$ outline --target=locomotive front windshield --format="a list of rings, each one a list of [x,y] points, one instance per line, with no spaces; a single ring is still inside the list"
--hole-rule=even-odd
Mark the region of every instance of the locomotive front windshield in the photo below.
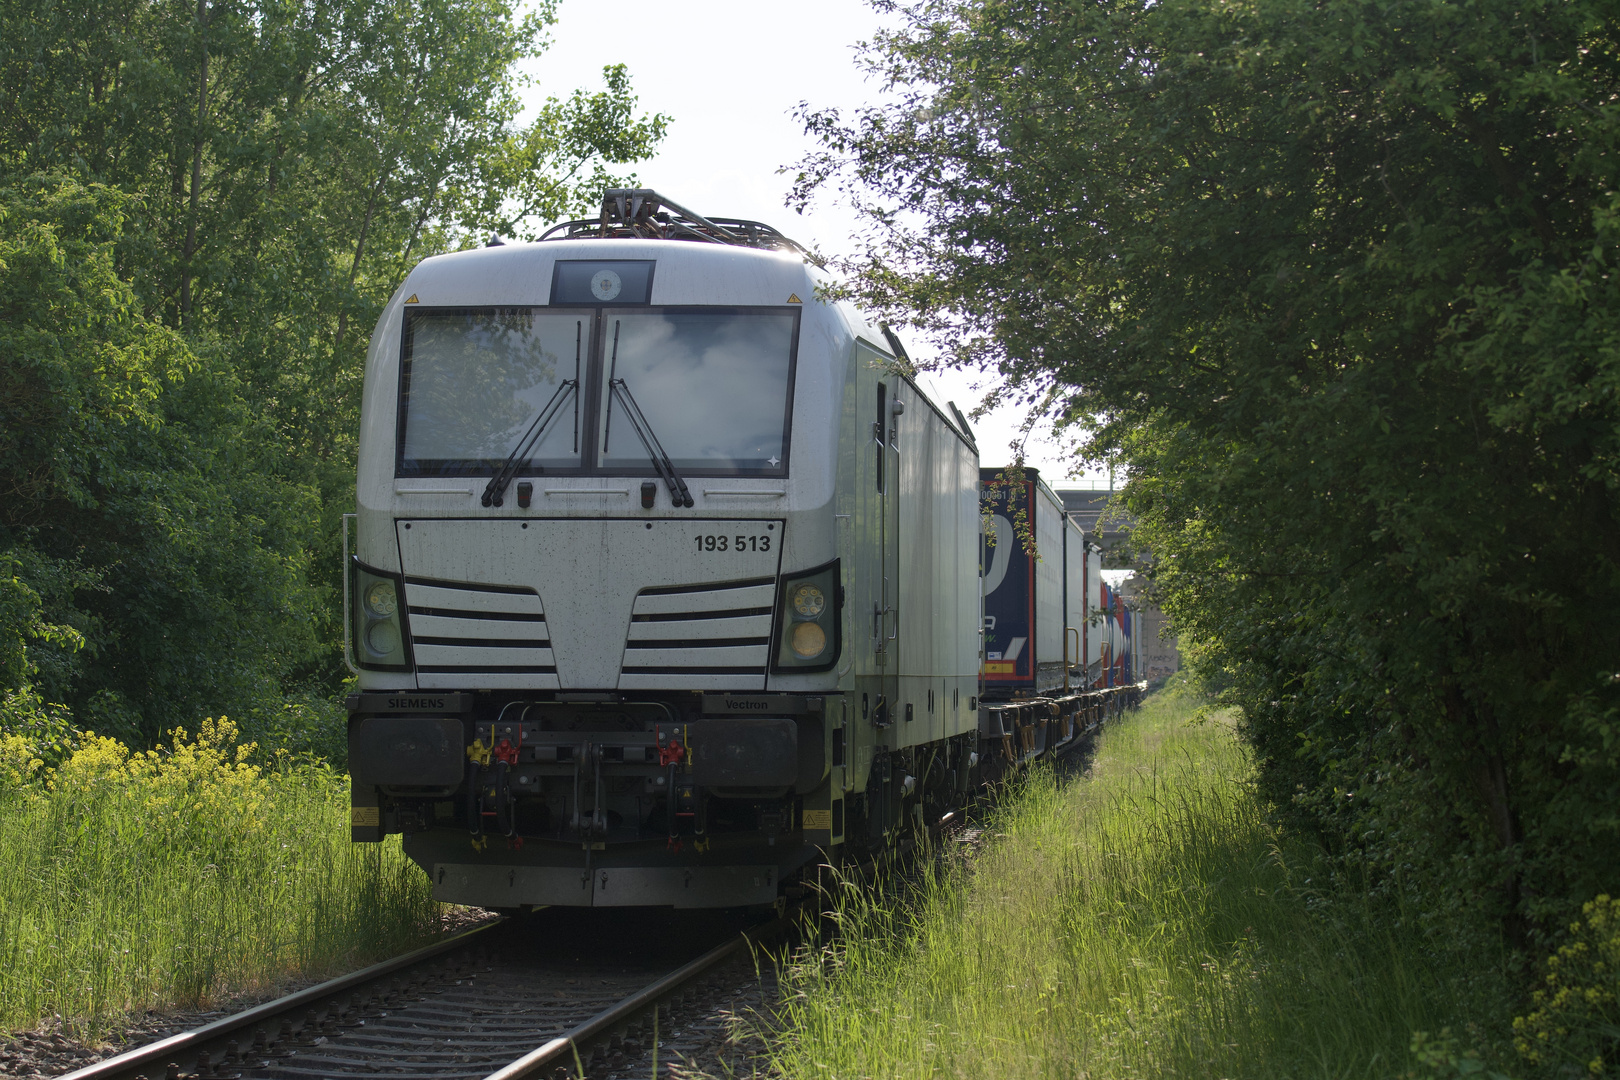
[[[398,476],[485,474],[494,472],[537,429],[541,435],[523,459],[527,465],[549,473],[652,474],[651,449],[630,413],[681,472],[696,475],[785,475],[799,312],[779,309],[693,309],[589,310],[526,308],[409,311],[404,330],[397,450]]]
[[[489,471],[502,461],[548,403],[559,394],[572,394],[574,386],[563,386],[583,367],[590,330],[590,318],[579,313],[561,314],[526,307],[447,313],[414,313],[408,321],[404,359],[407,374],[403,389],[399,439],[400,475],[446,475]],[[544,468],[577,468],[582,460],[573,412],[551,424],[530,459]]]
[[[795,321],[792,314],[667,312],[612,314],[606,327],[609,385],[601,395],[602,431],[600,462],[605,469],[617,471],[646,464],[647,451],[628,424],[613,415],[625,407],[624,398],[611,390],[627,391],[678,470],[697,473],[713,469],[754,473],[776,471],[786,456],[786,415]]]

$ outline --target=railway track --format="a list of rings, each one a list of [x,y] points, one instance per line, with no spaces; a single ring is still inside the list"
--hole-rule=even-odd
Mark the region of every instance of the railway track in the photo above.
[[[604,1076],[616,1065],[638,1057],[654,1036],[655,1011],[696,990],[708,978],[787,928],[782,920],[742,929],[717,917],[676,920],[668,914],[651,915],[633,929],[594,918],[592,912],[554,911],[488,925],[414,952],[149,1044],[68,1074],[66,1080],[312,1080],[354,1076],[383,1076],[398,1080],[517,1080],[533,1077]]]

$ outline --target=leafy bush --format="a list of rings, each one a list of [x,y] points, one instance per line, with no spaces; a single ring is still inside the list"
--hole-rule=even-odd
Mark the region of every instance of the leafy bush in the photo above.
[[[1544,1069],[1549,1075],[1584,1074],[1596,1077],[1613,1076],[1620,1065],[1620,901],[1603,894],[1582,907],[1582,919],[1570,925],[1570,940],[1546,961],[1543,985],[1532,994],[1532,1011],[1514,1021],[1516,1048],[1527,1061]]]
[[[1437,1036],[1421,1031],[1414,1033],[1409,1051],[1418,1066],[1412,1071],[1402,1075],[1403,1080],[1512,1080],[1509,1076],[1488,1067],[1476,1051],[1460,1048],[1459,1041],[1448,1028],[1443,1028]]]
[[[1080,4],[925,0],[900,5],[865,57],[894,92],[849,114],[826,109],[804,117],[825,146],[805,162],[798,192],[851,194],[872,232],[848,291],[933,335],[948,359],[995,368],[1001,396],[1051,404],[1058,423],[1084,436],[1086,456],[1122,468],[1137,554],[1183,645],[1240,714],[1265,799],[1453,948],[1480,948],[1504,938],[1530,960],[1553,949],[1579,905],[1620,882],[1620,289],[1620,27],[1607,0],[1109,0]]]

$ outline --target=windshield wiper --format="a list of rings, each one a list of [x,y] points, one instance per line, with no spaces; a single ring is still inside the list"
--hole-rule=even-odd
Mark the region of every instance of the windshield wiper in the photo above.
[[[616,362],[619,339],[620,323],[615,321],[608,382],[609,394],[604,421],[603,453],[608,451],[613,399],[618,396],[624,403],[624,411],[644,447],[657,474],[667,484],[674,507],[694,507],[694,501],[686,484],[676,471],[671,460],[657,439],[655,433],[628,389],[625,380],[616,378]]]
[[[582,323],[576,323],[576,373],[574,378],[562,381],[547,404],[540,412],[484,489],[480,500],[483,506],[502,506],[506,489],[542,439],[552,423],[561,414],[563,401],[570,395],[574,401],[574,452],[578,453],[578,391],[581,357]]]
[[[656,472],[666,483],[674,506],[694,507],[694,500],[686,483],[678,474],[670,458],[663,448],[623,379],[610,379],[610,393],[622,401],[626,417],[642,443]]]

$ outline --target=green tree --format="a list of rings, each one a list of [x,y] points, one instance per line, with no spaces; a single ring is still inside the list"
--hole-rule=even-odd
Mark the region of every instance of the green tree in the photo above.
[[[543,0],[524,14],[508,0],[117,0],[90,5],[44,0],[0,0],[0,177],[12,223],[6,239],[35,261],[0,269],[16,317],[4,333],[55,335],[67,397],[56,393],[26,352],[0,350],[0,383],[22,396],[0,400],[0,450],[18,486],[0,512],[0,550],[18,552],[16,580],[39,599],[41,625],[73,625],[86,642],[77,654],[36,639],[29,648],[47,697],[71,704],[83,720],[115,715],[126,736],[152,738],[164,727],[224,709],[278,717],[282,700],[330,697],[343,683],[337,545],[340,515],[351,506],[360,385],[370,327],[398,282],[419,259],[584,209],[622,165],[646,155],[663,135],[668,118],[640,113],[623,67],[607,68],[602,88],[544,102],[532,122],[519,123],[520,64],[541,54],[555,4]],[[62,267],[83,256],[105,276],[93,289]],[[109,347],[128,358],[127,368],[96,368]],[[101,416],[111,416],[88,437],[71,432]]]
[[[1620,486],[1620,297],[1617,293],[1620,48],[1613,8],[1597,2],[1294,0],[1102,0],[1088,3],[931,0],[903,9],[865,55],[892,95],[850,116],[806,109],[803,119],[825,148],[802,164],[799,197],[837,189],[862,209],[872,227],[850,289],[895,319],[908,315],[957,361],[998,368],[1007,393],[1054,400],[1061,420],[1087,431],[1090,454],[1120,462],[1131,476],[1125,497],[1159,592],[1183,635],[1240,706],[1272,800],[1347,854],[1401,874],[1425,912],[1460,934],[1483,912],[1523,944],[1620,879],[1620,673],[1620,542],[1615,499]]]
[[[198,358],[177,332],[144,316],[132,286],[117,273],[115,255],[133,199],[114,190],[46,176],[0,190],[0,492],[0,526],[10,599],[0,631],[11,643],[2,691],[40,690],[51,700],[75,699],[85,722],[129,737],[196,718],[211,707],[247,708],[317,648],[312,626],[314,597],[306,578],[314,493],[266,471],[264,423],[252,415],[232,374]]]

